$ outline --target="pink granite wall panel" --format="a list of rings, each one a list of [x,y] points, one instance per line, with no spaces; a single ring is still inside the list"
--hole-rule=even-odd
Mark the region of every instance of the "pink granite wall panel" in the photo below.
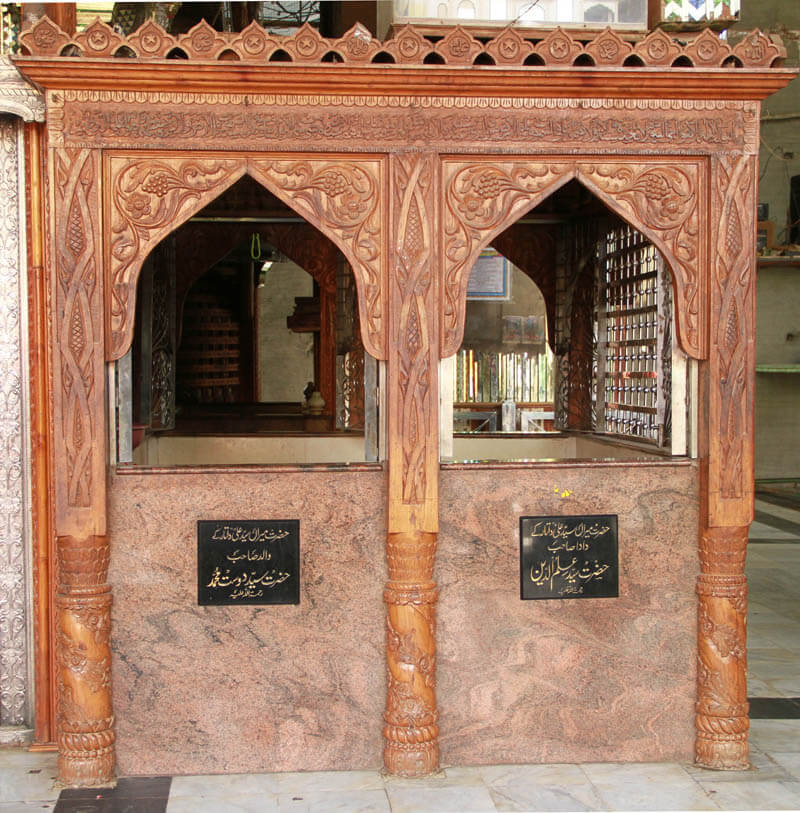
[[[381,767],[381,718],[385,690],[384,667],[384,474],[363,472],[155,474],[117,476],[112,480],[110,507],[111,562],[109,579],[113,587],[113,682],[120,774],[209,773],[370,768]],[[299,606],[197,607],[196,578],[196,520],[201,519],[270,519],[300,519],[301,599]]]
[[[384,691],[385,475],[379,471],[331,472],[263,472],[126,474],[112,478],[110,493],[111,581],[113,588],[113,674],[119,768],[122,774],[232,772],[380,768]],[[697,470],[693,464],[618,464],[517,469],[444,469],[441,475],[441,520],[436,577],[440,585],[438,683],[443,764],[692,759],[696,621],[694,586],[697,571]],[[196,520],[300,518],[302,570],[300,606],[198,607],[196,601]],[[619,515],[620,598],[522,602],[519,598],[519,519],[520,515],[615,513]]]
[[[693,756],[696,638],[695,578],[698,572],[697,467],[659,464],[481,470],[444,470],[441,479],[441,522],[436,577],[440,586],[438,684],[442,764],[549,762],[691,760]],[[519,600],[519,516],[603,513],[619,515],[620,598],[531,601]]]

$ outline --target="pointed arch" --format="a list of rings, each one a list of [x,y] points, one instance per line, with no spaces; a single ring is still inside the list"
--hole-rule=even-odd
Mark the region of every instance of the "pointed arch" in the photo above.
[[[468,276],[479,253],[491,243],[492,239],[574,177],[616,213],[644,234],[660,250],[671,273],[675,295],[679,343],[693,358],[705,358],[708,352],[707,323],[708,282],[700,232],[705,196],[701,187],[704,175],[701,161],[673,163],[653,160],[618,161],[607,163],[539,159],[535,161],[502,161],[489,159],[465,161],[444,160],[442,169],[445,225],[442,254],[444,285],[442,304],[442,358],[455,353],[462,341]]]
[[[126,352],[132,341],[137,280],[149,247],[154,246],[240,179],[246,173],[322,232],[339,247],[352,266],[358,291],[362,334],[366,349],[376,358],[385,358],[384,275],[380,250],[382,217],[379,191],[383,174],[382,159],[353,160],[333,157],[295,160],[290,156],[254,157],[245,153],[221,156],[204,153],[159,154],[151,155],[114,153],[107,157],[105,208],[105,221],[110,227],[105,245],[106,293],[106,359],[117,360]]]

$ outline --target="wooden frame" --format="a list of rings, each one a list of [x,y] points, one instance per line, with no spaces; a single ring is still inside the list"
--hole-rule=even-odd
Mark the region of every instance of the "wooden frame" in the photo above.
[[[745,654],[746,585],[743,568],[753,491],[755,208],[759,100],[792,79],[794,72],[771,68],[782,49],[762,34],[751,35],[733,50],[708,32],[684,48],[659,31],[634,45],[607,31],[585,44],[558,30],[532,44],[510,29],[484,44],[457,27],[434,46],[409,27],[387,43],[377,43],[356,28],[333,43],[306,29],[280,43],[257,28],[226,36],[201,25],[176,40],[150,22],[126,40],[99,23],[73,40],[45,18],[21,38],[31,55],[16,60],[23,73],[47,90],[47,130],[30,140],[31,179],[40,158],[44,164],[42,209],[32,189],[32,212],[43,215],[44,228],[31,236],[42,254],[47,293],[34,303],[47,328],[35,386],[38,408],[50,414],[47,441],[37,451],[37,471],[51,502],[39,510],[39,551],[55,542],[54,677],[60,780],[71,785],[105,784],[114,776],[114,735],[110,677],[111,589],[106,580],[110,544],[106,530],[105,363],[123,355],[131,341],[136,279],[148,249],[247,172],[332,240],[351,262],[357,282],[362,337],[367,351],[386,362],[388,388],[387,585],[387,693],[384,760],[390,773],[418,777],[438,769],[438,715],[435,693],[435,556],[438,528],[438,360],[454,354],[461,342],[469,269],[490,240],[564,184],[575,178],[656,245],[672,271],[679,340],[686,353],[702,362],[700,577],[698,581],[697,761],[707,767],[741,769],[748,765]],[[66,63],[57,55],[72,44],[84,57]],[[333,49],[349,65],[330,65],[319,60]],[[163,59],[176,46],[198,62]],[[266,62],[278,48],[298,65]],[[369,63],[381,52],[406,66]],[[109,59],[123,45],[139,59]],[[483,53],[496,64],[467,68]],[[691,62],[693,70],[669,68],[676,59]],[[519,69],[530,55],[545,66]],[[649,67],[622,68],[630,56]],[[422,65],[431,53],[445,65]],[[52,511],[52,537],[43,515]],[[50,619],[39,616],[40,634]]]

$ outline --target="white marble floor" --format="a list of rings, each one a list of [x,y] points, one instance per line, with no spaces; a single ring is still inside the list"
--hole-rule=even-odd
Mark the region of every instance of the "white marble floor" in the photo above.
[[[800,719],[755,719],[751,721],[752,770],[741,772],[714,772],[676,763],[620,764],[518,765],[445,768],[439,775],[420,780],[393,780],[373,771],[173,777],[166,807],[167,813],[222,813],[282,811],[391,811],[397,813],[450,811],[707,810],[800,810]],[[747,566],[750,586],[749,635],[749,693],[751,697],[800,698],[800,537],[790,525],[800,525],[800,512],[758,500],[759,521],[753,526]],[[56,755],[0,749],[0,813],[56,809],[56,813],[154,813],[162,809],[151,799],[116,801],[86,799],[56,802]]]
[[[518,765],[445,768],[439,775],[420,780],[391,779],[372,771],[173,777],[166,813],[266,813],[270,811],[378,811],[397,813],[425,813],[441,811],[507,811],[800,810],[800,720],[753,720],[752,725],[752,769],[745,772],[715,772],[674,763],[551,765]],[[93,803],[91,798],[55,804],[59,793],[53,789],[56,755],[4,750],[0,752],[0,812],[27,813],[44,810],[62,810],[66,813],[146,813],[157,810],[151,799]]]

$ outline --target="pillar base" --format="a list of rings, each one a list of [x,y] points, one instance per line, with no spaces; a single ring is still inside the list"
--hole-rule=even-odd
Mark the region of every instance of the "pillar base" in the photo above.
[[[394,776],[410,778],[421,778],[439,771],[439,747],[436,741],[420,743],[387,742],[384,748],[384,763],[387,773]]]
[[[65,787],[87,787],[110,786],[116,784],[115,769],[115,753],[113,744],[92,752],[59,752],[58,767],[59,785]]]
[[[701,735],[696,738],[696,758],[695,762],[698,766],[710,769],[730,771],[742,771],[751,768],[749,757],[749,746],[746,732],[737,734],[723,735],[718,735],[712,739]]]

